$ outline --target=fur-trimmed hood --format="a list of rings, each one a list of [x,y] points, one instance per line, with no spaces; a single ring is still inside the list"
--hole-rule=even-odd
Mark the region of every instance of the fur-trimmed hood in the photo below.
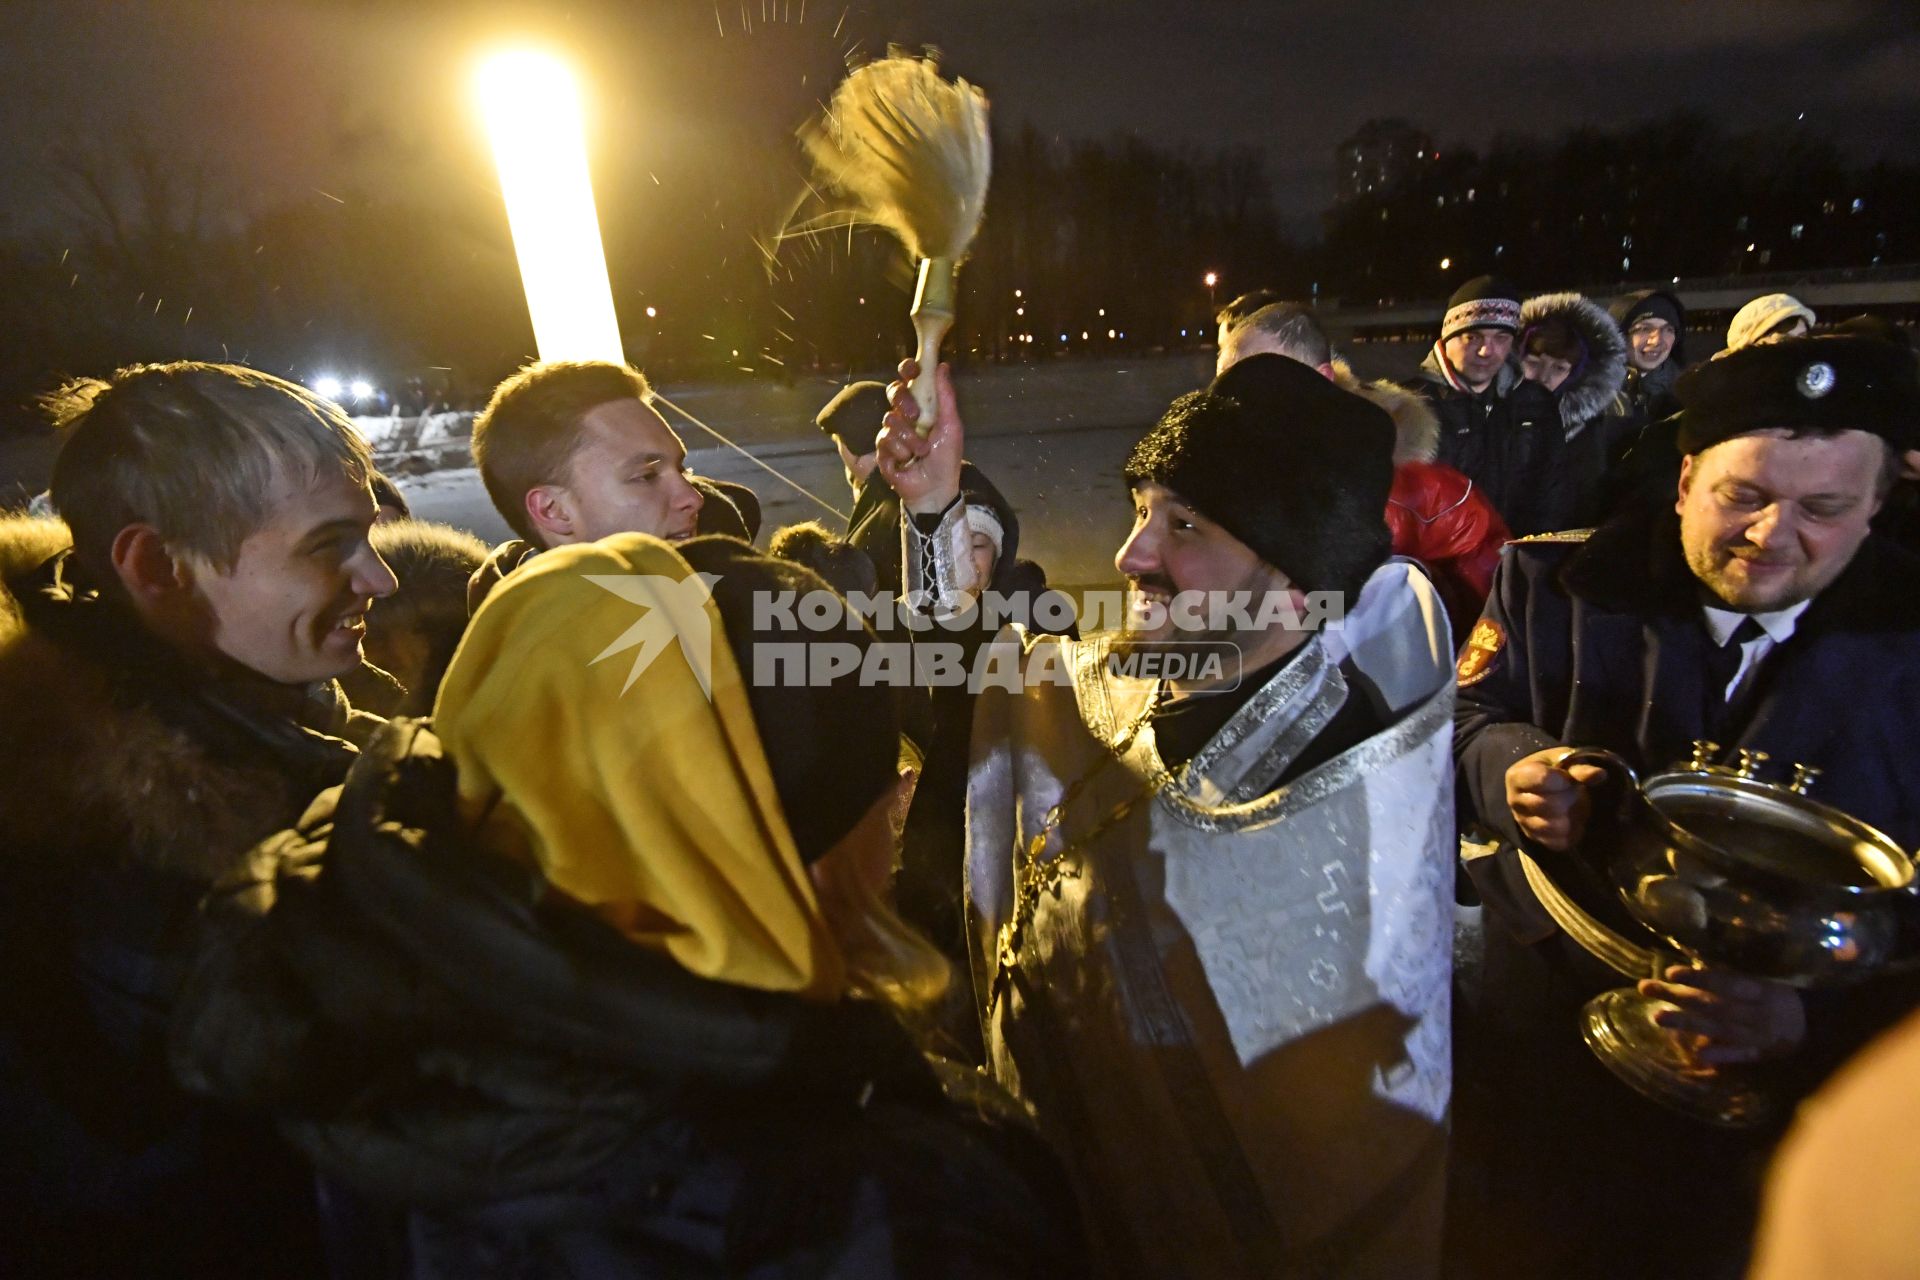
[[[1612,409],[1625,383],[1627,360],[1625,339],[1605,309],[1579,293],[1567,292],[1537,295],[1524,303],[1521,314],[1522,330],[1515,344],[1515,352],[1523,355],[1529,330],[1551,316],[1567,320],[1586,348],[1586,355],[1555,393],[1564,426],[1571,432]]]
[[[79,596],[63,580],[64,526],[42,519],[0,518],[0,564],[6,580],[0,606],[0,715],[10,741],[30,748],[11,752],[0,774],[0,848],[9,860],[32,859],[45,869],[132,866],[210,880],[240,859],[254,842],[293,820],[316,791],[342,775],[355,753],[338,735],[348,731],[350,712],[332,681],[319,688],[294,715],[264,715],[234,692],[178,677],[178,661],[111,605]]]
[[[71,535],[64,523],[55,518],[24,515],[0,515],[0,648],[13,639],[25,628],[24,616],[12,585],[16,580],[25,578],[42,564],[71,544]]]
[[[1387,412],[1393,420],[1396,433],[1393,461],[1396,466],[1411,462],[1432,462],[1437,454],[1440,421],[1425,397],[1387,380],[1361,381],[1344,359],[1336,358],[1332,361],[1334,383],[1343,389],[1366,398]]]

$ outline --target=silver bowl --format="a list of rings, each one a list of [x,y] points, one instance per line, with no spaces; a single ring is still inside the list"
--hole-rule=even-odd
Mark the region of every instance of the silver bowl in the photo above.
[[[1560,766],[1598,765],[1619,784],[1617,804],[1599,803],[1576,857],[1600,881],[1655,945],[1651,972],[1628,976],[1657,977],[1683,957],[1806,988],[1848,984],[1920,960],[1920,895],[1914,860],[1887,835],[1806,793],[1819,770],[1797,765],[1789,782],[1767,782],[1756,775],[1765,753],[1742,751],[1734,768],[1711,763],[1718,746],[1696,742],[1691,762],[1641,780],[1626,761],[1608,750],[1577,749]],[[1754,1074],[1737,1068],[1706,1068],[1656,1019],[1666,1005],[1627,988],[1607,991],[1587,1003],[1581,1017],[1586,1044],[1619,1078],[1649,1098],[1710,1124],[1739,1129],[1767,1123],[1782,1103]]]
[[[1920,895],[1913,859],[1886,834],[1805,794],[1817,771],[1800,765],[1789,783],[1767,782],[1756,775],[1765,755],[1746,751],[1733,769],[1708,763],[1714,744],[1700,743],[1690,764],[1640,780],[1627,762],[1607,750],[1577,749],[1561,763],[1602,766],[1622,784],[1616,810],[1598,815],[1579,852],[1611,886],[1631,917],[1686,957],[1805,987],[1847,984],[1920,958]]]

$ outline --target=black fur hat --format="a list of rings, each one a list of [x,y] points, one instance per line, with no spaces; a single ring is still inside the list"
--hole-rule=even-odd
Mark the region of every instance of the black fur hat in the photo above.
[[[1890,342],[1871,337],[1824,335],[1762,342],[1728,352],[1689,371],[1674,386],[1683,408],[1676,440],[1682,453],[1691,454],[1742,434],[1774,427],[1823,433],[1857,429],[1880,436],[1901,451],[1920,445],[1920,379],[1912,353]]]
[[[1390,416],[1371,402],[1340,389],[1312,369],[1278,354],[1265,354],[1238,361],[1205,390],[1180,397],[1133,450],[1123,472],[1130,484],[1155,483],[1174,491],[1305,590],[1333,590],[1353,596],[1391,551],[1384,514],[1393,476],[1394,425]]]

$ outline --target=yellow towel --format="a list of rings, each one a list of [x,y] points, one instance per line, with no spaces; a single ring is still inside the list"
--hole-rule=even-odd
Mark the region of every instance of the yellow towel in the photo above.
[[[665,542],[640,533],[545,551],[503,581],[478,610],[451,664],[435,705],[435,729],[458,768],[462,809],[490,846],[535,864],[555,887],[599,912],[638,943],[664,951],[695,974],[753,987],[837,1000],[845,985],[844,968],[783,815],[743,683],[715,609],[687,562]]]

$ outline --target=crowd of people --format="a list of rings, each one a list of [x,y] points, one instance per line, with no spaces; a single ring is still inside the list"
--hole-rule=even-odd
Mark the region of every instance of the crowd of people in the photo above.
[[[1920,710],[1912,487],[1920,473],[1920,364],[1899,328],[1864,318],[1828,328],[1791,296],[1757,298],[1735,317],[1726,350],[1689,367],[1682,300],[1663,290],[1598,302],[1481,277],[1460,288],[1409,385],[1356,378],[1309,306],[1260,292],[1222,310],[1214,379],[1171,403],[1123,462],[1133,526],[1113,557],[1126,603],[1108,627],[1050,587],[1007,496],[966,457],[964,390],[942,366],[930,422],[900,379],[846,386],[817,417],[854,497],[849,524],[767,531],[752,489],[695,475],[639,370],[606,362],[534,363],[499,386],[473,425],[473,456],[510,542],[415,520],[336,404],[239,365],[154,364],[68,385],[47,401],[63,440],[43,510],[0,518],[0,711],[15,749],[0,776],[0,1119],[7,1274],[440,1276],[1740,1276],[1748,1267],[1766,1167],[1801,1098],[1920,999],[1900,975],[1814,992],[1706,962],[1620,975],[1571,889],[1605,778],[1567,751],[1604,746],[1643,772],[1770,758],[1823,771],[1820,799],[1910,849],[1920,846],[1920,766],[1903,741]],[[1770,1200],[1757,1274],[1781,1278],[1834,1251],[1835,1202],[1865,1225],[1846,1242],[1860,1270],[1913,1263],[1849,1152],[1915,1036],[1909,1027],[1803,1123]],[[1757,1079],[1784,1102],[1770,1124],[1717,1129],[1636,1093],[1582,1044],[1582,1003],[1633,978],[1699,1077]],[[1904,1170],[1908,1151],[1885,1132],[1864,1147]]]

